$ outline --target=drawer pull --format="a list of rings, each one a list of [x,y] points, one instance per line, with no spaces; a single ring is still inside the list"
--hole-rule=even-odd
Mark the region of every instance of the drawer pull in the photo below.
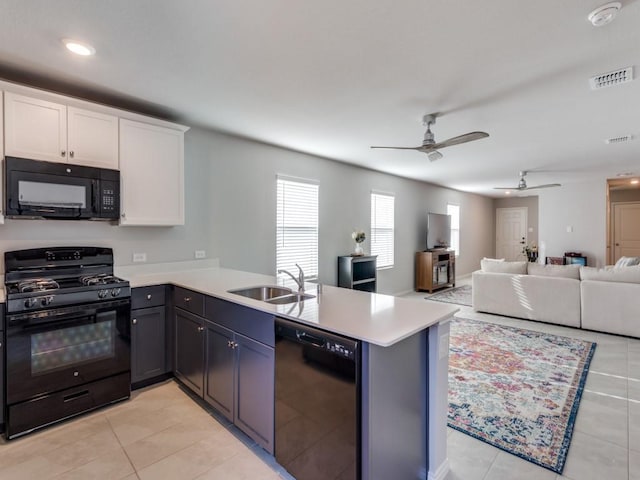
[[[150,300],[152,298],[151,294],[148,294],[147,296],[147,300]]]
[[[188,302],[187,303],[191,301],[191,297],[184,297],[184,302]]]
[[[68,395],[62,398],[64,403],[75,400],[89,395],[89,390],[85,390],[83,391],[77,392],[73,394]]]
[[[132,321],[132,322],[135,326],[137,323],[137,319],[134,318]]]

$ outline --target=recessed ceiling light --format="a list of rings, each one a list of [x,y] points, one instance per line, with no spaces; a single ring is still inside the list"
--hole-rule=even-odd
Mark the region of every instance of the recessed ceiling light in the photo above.
[[[620,2],[612,2],[601,6],[592,11],[588,16],[588,20],[592,23],[593,26],[597,27],[605,25],[611,22],[616,16],[621,7],[622,6]]]
[[[634,179],[629,182],[634,185],[635,185],[640,183],[640,180],[636,179]]]
[[[85,56],[89,56],[94,55],[96,51],[94,47],[88,44],[71,39],[63,39],[62,41],[68,50],[78,55]]]
[[[506,196],[507,195],[510,195],[511,193],[511,191],[505,191]]]

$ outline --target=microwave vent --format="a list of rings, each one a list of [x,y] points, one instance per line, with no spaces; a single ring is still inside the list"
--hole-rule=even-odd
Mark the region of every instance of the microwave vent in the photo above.
[[[605,143],[609,144],[613,144],[624,143],[635,139],[634,135],[629,134],[627,135],[609,138],[605,140]]]

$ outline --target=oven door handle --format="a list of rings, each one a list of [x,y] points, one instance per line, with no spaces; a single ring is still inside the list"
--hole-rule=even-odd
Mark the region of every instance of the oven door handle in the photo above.
[[[40,326],[48,323],[65,324],[69,322],[75,321],[79,318],[93,318],[92,322],[85,321],[84,323],[94,323],[96,318],[100,313],[114,310],[118,308],[127,307],[131,306],[129,298],[91,305],[85,305],[66,307],[35,312],[15,314],[6,316],[7,324],[9,328],[28,328],[34,326]]]

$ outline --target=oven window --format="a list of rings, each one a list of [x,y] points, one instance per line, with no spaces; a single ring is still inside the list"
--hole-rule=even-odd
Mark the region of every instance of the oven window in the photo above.
[[[78,326],[63,328],[31,335],[31,367],[32,375],[42,374],[72,366],[113,357],[115,352],[115,343],[116,321],[112,319]]]
[[[50,183],[27,181],[18,181],[18,195],[20,204],[28,206],[41,206],[71,208],[80,208],[84,209],[86,206],[86,187],[75,185]]]

